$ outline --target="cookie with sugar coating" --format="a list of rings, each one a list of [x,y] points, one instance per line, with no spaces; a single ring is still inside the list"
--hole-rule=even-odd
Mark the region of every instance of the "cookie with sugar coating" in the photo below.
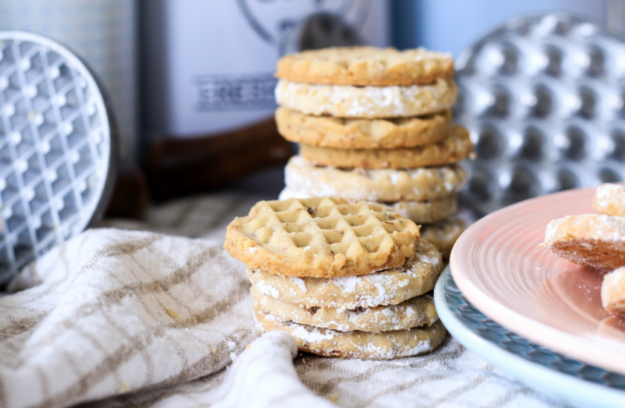
[[[446,331],[440,320],[429,326],[423,326],[406,330],[391,331],[376,333],[358,331],[344,332],[284,321],[266,312],[262,312],[256,303],[253,310],[255,319],[265,332],[279,330],[284,331],[292,335],[296,341],[299,350],[327,357],[354,358],[372,360],[387,360],[418,355],[431,352],[442,343],[446,335]]]
[[[303,197],[328,196],[342,197],[347,200],[354,201],[358,200],[384,202],[413,201],[427,201],[445,198],[461,190],[467,179],[467,172],[459,165],[409,169],[377,169],[367,170],[358,168],[348,169],[341,169],[333,167],[318,166],[298,154],[290,159],[285,169],[285,180],[286,186],[289,190],[303,194]]]
[[[604,309],[613,314],[617,314],[625,317],[625,267],[621,267],[605,275],[603,281],[601,291],[601,298]]]
[[[280,80],[277,85],[275,91],[276,100],[279,105],[305,114],[318,116],[327,115],[343,118],[389,118],[412,117],[436,113],[449,109],[454,105],[457,95],[457,87],[454,81],[450,80],[438,79],[435,83],[424,85],[398,86],[369,86],[359,87],[347,85],[328,85],[310,84]]]
[[[284,321],[291,321],[296,323],[326,328],[343,332],[356,331],[375,332],[405,330],[425,325],[430,325],[438,320],[433,298],[429,293],[405,301],[396,305],[380,306],[368,308],[347,309],[341,308],[325,308],[315,307],[307,308],[300,305],[284,302],[261,293],[252,285],[251,292],[252,296],[259,306],[261,310],[279,318]]]
[[[350,309],[376,307],[382,305],[395,305],[428,292],[432,290],[443,267],[440,253],[435,246],[421,239],[413,257],[402,266],[366,275],[329,278],[300,278],[273,274],[261,269],[247,268],[247,276],[254,286],[263,294],[285,302],[300,305],[309,308],[318,307]]]
[[[571,262],[601,271],[610,271],[625,266],[625,217],[590,214],[573,215],[551,221],[546,228],[545,242],[541,245],[555,254]]]
[[[597,188],[593,200],[593,208],[598,212],[602,214],[617,216],[625,216],[625,185],[610,183],[605,183]]]

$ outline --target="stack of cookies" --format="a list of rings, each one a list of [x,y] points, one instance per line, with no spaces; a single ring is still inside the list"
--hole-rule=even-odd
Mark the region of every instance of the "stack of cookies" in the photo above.
[[[286,168],[286,187],[280,198],[296,197],[337,196],[352,201],[362,200],[382,203],[419,224],[424,224],[421,234],[440,248],[444,255],[448,256],[454,241],[465,228],[464,221],[451,217],[457,210],[456,192],[465,185],[466,173],[456,163],[466,158],[473,149],[467,130],[461,126],[451,124],[451,107],[455,102],[457,91],[453,78],[454,72],[453,59],[448,55],[422,49],[402,51],[369,47],[333,48],[289,55],[279,60],[276,75],[279,79],[275,97],[280,106],[275,114],[279,131],[287,140],[300,143],[300,154],[292,158]]]
[[[351,202],[338,198],[309,198],[257,203],[246,217],[237,218],[228,227],[224,248],[235,258],[246,264],[248,277],[252,283],[251,293],[255,301],[253,312],[256,320],[266,331],[281,330],[292,334],[301,350],[329,357],[346,357],[366,359],[389,359],[417,355],[431,351],[444,340],[446,332],[437,315],[431,293],[442,266],[440,251],[419,237],[419,226],[382,206],[360,202]]]

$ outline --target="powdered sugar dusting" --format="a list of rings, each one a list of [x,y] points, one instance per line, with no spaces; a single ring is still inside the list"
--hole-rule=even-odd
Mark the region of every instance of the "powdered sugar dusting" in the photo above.
[[[292,325],[291,334],[296,337],[308,342],[312,343],[321,341],[326,340],[332,340],[335,336],[335,332],[326,328],[323,332],[319,329],[311,326]]]
[[[279,298],[279,291],[275,288],[269,285],[265,284],[261,282],[256,282],[256,287],[262,294],[266,296],[270,296],[274,298]]]
[[[436,253],[417,253],[416,256],[419,262],[428,263],[428,264],[437,265],[440,263],[439,258]]]
[[[433,245],[422,239],[418,246],[413,259],[409,260],[401,267],[384,270],[365,275],[331,278],[296,278],[273,275],[261,269],[252,274],[248,269],[248,276],[261,293],[287,303],[303,305],[309,308],[314,307],[323,307],[341,309],[349,309],[374,307],[384,305],[393,305],[422,294],[432,289],[441,268],[440,254]]]
[[[431,168],[422,168],[405,170],[387,169],[366,170],[360,169],[340,169],[329,166],[320,167],[300,156],[293,156],[285,168],[285,178],[286,188],[280,195],[281,199],[293,198],[322,197],[331,197],[336,196],[351,200],[378,201],[388,202],[399,201],[420,201],[444,198],[460,190],[466,182],[466,173],[460,166],[454,165]]]
[[[343,292],[350,293],[354,293],[359,280],[359,276],[352,276],[348,277],[342,277],[334,278],[330,281],[340,288]]]
[[[306,285],[303,279],[295,277],[289,277],[290,280],[299,287],[302,291],[302,292],[306,293],[307,291]]]
[[[429,339],[425,339],[427,340],[420,341],[416,346],[409,350],[404,351],[399,355],[404,356],[410,356],[420,354],[431,351],[432,349],[433,348]]]
[[[625,194],[625,187],[617,184],[610,183],[606,183],[596,188],[595,199],[602,201],[606,201],[616,196]]]
[[[557,220],[553,220],[547,225],[545,235],[545,242],[551,242],[554,240],[555,234],[558,228],[558,226],[561,220],[559,219],[555,219]]]
[[[281,192],[279,196],[279,200],[285,200],[293,198],[300,199],[304,199],[313,197],[311,195],[304,192],[297,191],[297,190],[286,187]]]
[[[616,242],[625,242],[625,217],[621,216],[612,216],[600,214],[582,214],[578,215],[567,216],[559,219],[553,220],[547,225],[545,235],[545,244],[552,245],[556,242],[562,240],[566,241],[571,240],[592,240]]]
[[[279,80],[275,90],[276,101],[282,106],[308,114],[319,115],[327,114],[339,117],[388,117],[421,115],[439,111],[453,105],[456,97],[456,89],[454,83],[439,78],[435,83],[426,85],[396,86],[358,86],[297,83],[283,80]]]

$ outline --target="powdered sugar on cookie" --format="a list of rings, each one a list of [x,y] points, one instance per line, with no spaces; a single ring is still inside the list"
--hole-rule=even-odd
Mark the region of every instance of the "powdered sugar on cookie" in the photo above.
[[[288,189],[296,195],[303,194],[310,197],[321,196],[333,197],[337,196],[350,200],[359,200],[385,202],[410,201],[423,201],[447,198],[458,191],[465,185],[467,176],[466,171],[461,167],[456,165],[402,170],[388,169],[367,170],[361,169],[344,170],[329,166],[325,167],[318,166],[300,156],[293,156],[285,168],[285,182]]]
[[[427,294],[407,300],[397,305],[382,306],[352,309],[317,307],[309,308],[281,301],[272,297],[264,295],[252,286],[251,292],[254,299],[257,303],[260,310],[284,321],[291,321],[296,323],[346,332],[353,331],[378,332],[385,331],[404,330],[429,324],[433,320],[438,319],[432,296]]]
[[[557,255],[574,263],[603,271],[613,270],[625,265],[625,217],[590,214],[583,214],[564,217],[550,222],[546,229],[544,246]]]
[[[312,115],[329,115],[337,117],[354,118],[381,118],[408,117],[431,114],[450,108],[454,104],[457,94],[456,84],[451,80],[439,79],[430,85],[394,86],[379,87],[375,86],[364,86],[360,87],[344,85],[309,84],[279,80],[275,92],[276,101],[280,105],[293,110]]]
[[[391,305],[399,303],[432,290],[442,267],[441,255],[435,246],[425,240],[421,240],[413,259],[408,261],[403,266],[366,275],[322,279],[308,278],[301,278],[304,282],[307,291],[302,290],[301,286],[295,283],[289,278],[269,273],[261,269],[255,270],[248,269],[248,277],[254,285],[260,287],[262,293],[288,303],[297,304],[307,307],[326,307],[344,309],[349,309],[373,307],[381,305]],[[273,289],[270,294],[267,286]]]
[[[606,215],[621,216],[625,216],[625,186],[618,184],[607,183],[597,188],[593,201],[593,208],[598,212]]]
[[[382,359],[391,359],[416,355],[428,352],[439,345],[445,338],[446,332],[442,323],[438,320],[430,326],[424,326],[407,330],[388,331],[377,333],[358,331],[343,332],[330,329],[319,328],[281,320],[267,313],[261,312],[256,304],[254,311],[256,319],[266,331],[279,330],[289,333],[294,336],[299,349],[328,357],[345,357],[377,360]]]

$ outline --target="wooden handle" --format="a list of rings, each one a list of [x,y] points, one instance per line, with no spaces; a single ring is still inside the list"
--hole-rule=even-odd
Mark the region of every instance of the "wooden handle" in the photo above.
[[[148,177],[153,198],[164,200],[222,187],[240,177],[271,166],[285,165],[293,153],[290,144],[279,135],[274,119],[270,118],[266,120],[238,130],[216,135],[206,136],[189,139],[178,139],[168,138],[155,143],[149,154],[147,164]]]

